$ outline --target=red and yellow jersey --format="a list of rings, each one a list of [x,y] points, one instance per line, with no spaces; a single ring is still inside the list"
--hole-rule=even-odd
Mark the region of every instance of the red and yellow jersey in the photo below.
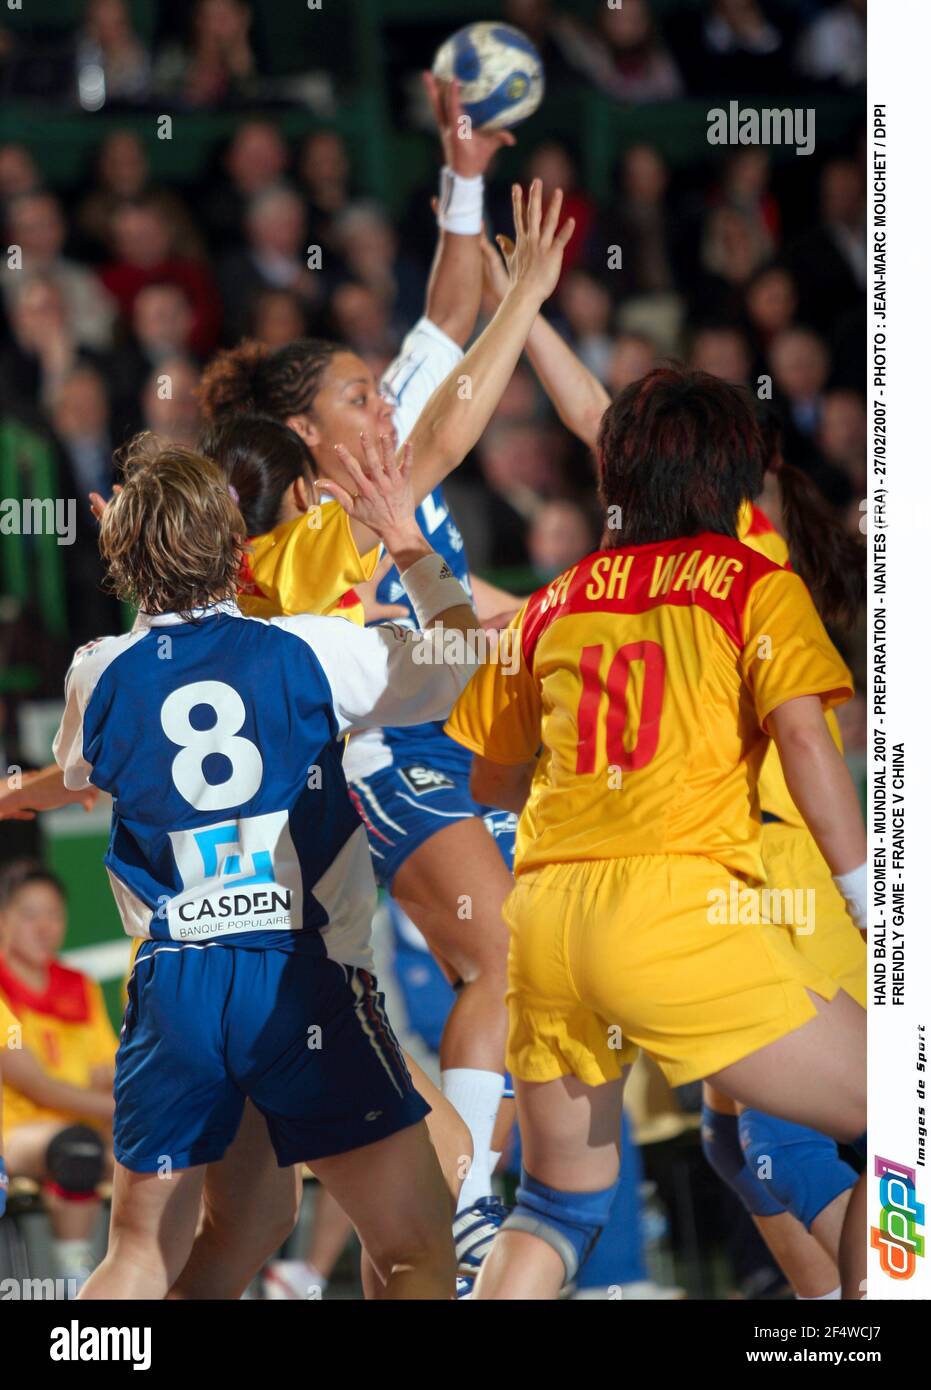
[[[531,597],[512,622],[520,635],[520,662],[491,662],[478,670],[452,712],[446,732],[471,750],[501,765],[526,763],[539,755],[531,789],[518,829],[515,872],[554,862],[660,854],[694,854],[715,858],[735,873],[762,880],[757,780],[768,741],[766,720],[774,708],[797,696],[818,694],[826,708],[851,697],[851,675],[831,643],[801,579],[732,538],[705,532],[697,537],[596,552]]]
[[[30,988],[0,958],[0,1042],[8,1042],[3,1005],[7,1007],[18,1030],[15,1045],[27,1048],[34,1054],[45,1072],[60,1081],[85,1088],[90,1082],[92,1069],[99,1066],[113,1067],[117,1044],[99,985],[82,974],[56,963],[51,964],[47,988],[41,994]],[[63,1118],[59,1114],[38,1105],[8,1084],[3,1084],[4,1131],[26,1123]]]
[[[237,603],[244,614],[264,618],[302,613],[337,614],[361,625],[365,622],[361,604],[352,587],[373,577],[379,554],[377,546],[361,557],[353,538],[347,513],[332,499],[258,537],[251,538],[240,569]]]
[[[791,826],[802,828],[805,823],[789,792],[778,751],[772,742],[764,757],[759,780],[760,810]],[[787,543],[759,508],[745,502],[738,517],[738,535],[743,543],[784,567],[789,567],[789,553]],[[826,720],[830,733],[839,751],[843,754],[843,744],[837,717],[833,710],[826,710]]]

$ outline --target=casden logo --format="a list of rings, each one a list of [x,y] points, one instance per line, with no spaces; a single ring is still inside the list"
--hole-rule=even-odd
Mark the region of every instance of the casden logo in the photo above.
[[[925,1255],[925,1238],[917,1232],[925,1224],[925,1206],[916,1199],[916,1177],[915,1170],[877,1155],[874,1162],[874,1175],[879,1178],[879,1194],[881,1206],[879,1225],[871,1228],[870,1245],[879,1252],[880,1269],[892,1279],[903,1280],[911,1278],[915,1271],[917,1258]]]

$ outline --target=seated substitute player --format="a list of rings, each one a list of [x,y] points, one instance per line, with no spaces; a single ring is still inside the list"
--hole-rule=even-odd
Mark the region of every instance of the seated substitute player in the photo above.
[[[308,1160],[356,1224],[390,1297],[452,1297],[455,1269],[445,1185],[422,1119],[428,1108],[412,1086],[371,971],[370,922],[376,894],[364,830],[349,797],[341,766],[341,737],[382,717],[432,718],[462,688],[475,664],[471,611],[463,591],[415,527],[408,450],[399,465],[385,439],[359,463],[345,455],[357,511],[376,528],[401,571],[425,629],[437,621],[465,635],[457,661],[444,661],[434,631],[409,635],[387,625],[369,632],[323,616],[262,620],[242,617],[233,598],[246,527],[218,467],[180,447],[149,454],[141,443],[101,524],[101,549],[114,587],[141,610],[133,631],[80,649],[66,679],[66,707],[54,751],[71,790],[91,782],[114,795],[113,828],[106,863],[125,928],[144,939],[136,959],[116,1067],[114,1134],[116,1164],[109,1252],[82,1292],[82,1298],[164,1297],[187,1260],[195,1235],[206,1165],[220,1158],[237,1133],[246,1097],[263,1117],[281,1166]]]
[[[7,1168],[11,1176],[30,1178],[41,1184],[52,1231],[55,1271],[61,1278],[83,1280],[92,1266],[92,1235],[101,1209],[96,1187],[112,1172],[109,1129],[112,1112],[113,1066],[117,1043],[98,984],[57,961],[66,930],[66,900],[63,886],[55,875],[34,861],[22,860],[9,863],[0,873],[0,1028]]]
[[[836,1143],[821,1133],[749,1110],[737,1118],[741,1108],[706,1083],[702,1122],[703,1147],[709,1163],[742,1201],[800,1298],[834,1298],[840,1295],[837,1263],[840,1234],[856,1172],[839,1156]],[[795,569],[807,584],[823,620],[844,626],[850,623],[866,591],[864,547],[846,533],[807,476],[784,460],[780,427],[771,411],[759,410],[769,481],[789,539],[789,546],[760,509],[746,501],[738,516],[737,538],[782,566],[788,566],[791,551]],[[776,746],[771,742],[764,759],[759,782],[762,848],[767,887],[780,895],[801,888],[814,894],[815,918],[800,932],[785,924],[792,945],[830,975],[864,1009],[866,997],[866,949],[827,865],[787,789]],[[563,423],[593,449],[610,398],[603,386],[541,315],[528,335],[528,354]],[[509,285],[504,264],[489,242],[483,246],[486,288],[498,300]],[[840,729],[831,709],[825,715],[832,737],[841,749]],[[514,253],[509,237],[496,238],[506,262]]]
[[[525,1160],[517,1207],[499,1233],[477,1279],[477,1298],[554,1297],[599,1236],[618,1181],[618,1122],[626,1066],[643,1046],[675,1086],[704,1077],[732,1099],[849,1141],[865,1128],[865,1031],[863,1011],[825,974],[793,948],[782,929],[732,910],[733,897],[764,882],[756,783],[770,734],[777,743],[790,792],[860,924],[865,920],[865,835],[857,794],[822,713],[851,695],[851,676],[829,641],[802,580],[737,541],[738,511],[760,490],[764,460],[759,428],[745,393],[704,373],[659,368],[620,393],[603,419],[597,446],[606,523],[602,548],[532,597],[515,619],[524,657],[516,675],[488,666],[451,714],[448,731],[474,751],[473,794],[520,813],[515,887],[506,907],[510,926],[508,1063],[516,1081]],[[865,1271],[863,1179],[847,1209],[840,1256],[847,1296],[856,1296]]]

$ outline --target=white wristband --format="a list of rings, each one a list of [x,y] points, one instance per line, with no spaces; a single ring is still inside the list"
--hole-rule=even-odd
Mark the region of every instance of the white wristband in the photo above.
[[[446,609],[463,604],[471,607],[469,597],[441,555],[434,552],[419,559],[400,576],[403,585],[421,628],[425,628],[430,621]]]
[[[447,166],[441,168],[437,218],[438,224],[443,230],[462,235],[478,235],[482,230],[483,194],[484,180],[482,175],[466,178],[457,174]]]
[[[865,860],[862,865],[844,874],[833,876],[834,882],[844,899],[849,913],[855,925],[862,930],[867,929],[868,919],[867,893],[868,894],[867,864]]]

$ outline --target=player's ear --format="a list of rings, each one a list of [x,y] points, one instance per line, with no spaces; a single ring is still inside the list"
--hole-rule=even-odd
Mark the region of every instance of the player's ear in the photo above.
[[[321,442],[321,436],[319,431],[306,415],[302,414],[289,417],[284,421],[285,425],[299,435],[310,449],[317,447]]]
[[[298,511],[302,513],[308,511],[311,503],[317,499],[311,497],[310,483],[303,477],[299,477],[294,480],[290,488],[293,502]]]

